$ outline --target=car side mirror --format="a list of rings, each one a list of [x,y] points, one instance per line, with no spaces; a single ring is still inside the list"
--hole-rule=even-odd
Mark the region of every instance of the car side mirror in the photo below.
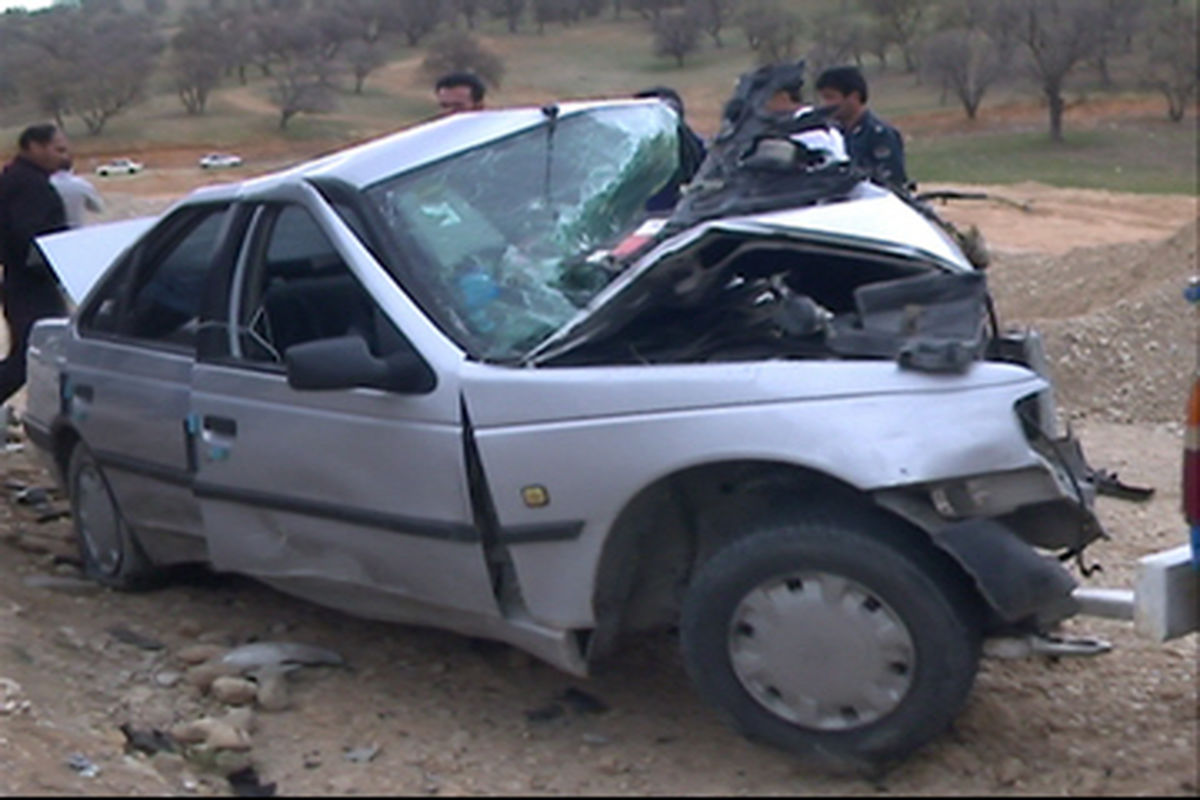
[[[436,376],[416,351],[407,345],[386,357],[373,356],[362,336],[351,335],[297,344],[287,349],[285,356],[288,385],[297,390],[330,390],[362,387],[407,394],[426,394],[436,387]]]

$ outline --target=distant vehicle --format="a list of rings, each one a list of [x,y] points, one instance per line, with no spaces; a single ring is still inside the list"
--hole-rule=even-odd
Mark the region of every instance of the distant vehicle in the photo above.
[[[199,166],[203,169],[226,168],[240,167],[243,163],[241,157],[234,154],[218,153],[211,153],[202,157],[199,161]]]
[[[131,175],[141,172],[144,168],[144,164],[125,158],[114,159],[99,166],[96,170],[96,174],[103,177],[107,177],[113,175]]]

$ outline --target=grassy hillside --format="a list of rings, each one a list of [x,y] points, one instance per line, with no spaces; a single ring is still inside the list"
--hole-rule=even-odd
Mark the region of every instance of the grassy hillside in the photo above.
[[[910,173],[919,181],[999,182],[1037,180],[1058,185],[1150,192],[1194,192],[1196,187],[1195,118],[1178,125],[1167,124],[1161,103],[1147,96],[1128,96],[1116,102],[1094,92],[1067,113],[1067,142],[1057,146],[1047,139],[1045,113],[1031,88],[1014,83],[994,90],[985,101],[979,121],[969,125],[952,99],[944,104],[939,90],[895,69],[883,73],[869,63],[872,108],[901,127],[908,142]],[[363,96],[342,93],[337,111],[325,115],[296,117],[286,131],[278,131],[278,115],[269,99],[271,81],[253,73],[246,87],[231,80],[215,92],[205,116],[187,116],[163,77],[158,77],[150,99],[113,120],[100,137],[86,137],[79,122],[68,119],[68,130],[84,159],[185,150],[187,160],[209,149],[234,149],[246,153],[300,158],[419,122],[436,112],[428,79],[419,72],[424,50],[395,46],[389,64],[368,78]],[[728,30],[724,49],[707,44],[678,70],[672,60],[654,56],[645,24],[628,12],[622,20],[599,19],[565,28],[555,25],[539,36],[528,23],[518,35],[508,34],[499,20],[487,20],[478,32],[486,44],[502,56],[507,70],[503,84],[489,93],[489,106],[539,104],[553,99],[624,96],[654,84],[672,85],[686,98],[690,123],[704,135],[715,132],[721,108],[740,74],[755,65],[740,30]],[[21,126],[30,120],[30,112],[8,109],[0,117],[0,142],[11,142]]]

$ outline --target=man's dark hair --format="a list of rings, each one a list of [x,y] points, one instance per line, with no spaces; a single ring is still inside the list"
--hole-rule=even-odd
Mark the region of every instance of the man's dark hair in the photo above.
[[[483,100],[487,88],[479,77],[469,72],[455,72],[444,75],[435,84],[435,92],[444,88],[453,88],[463,86],[470,88],[472,100],[477,103]]]
[[[674,104],[678,108],[680,117],[684,116],[685,108],[682,98],[677,91],[670,87],[664,86],[654,86],[638,92],[633,97],[637,99],[658,98],[666,100]]]
[[[24,129],[19,136],[18,141],[18,146],[21,151],[27,151],[32,143],[44,145],[48,144],[54,137],[58,131],[57,125],[47,123],[32,125]]]
[[[829,88],[848,96],[853,92],[857,92],[864,104],[868,101],[868,93],[867,82],[859,69],[852,66],[831,67],[822,72],[816,83],[817,90]]]

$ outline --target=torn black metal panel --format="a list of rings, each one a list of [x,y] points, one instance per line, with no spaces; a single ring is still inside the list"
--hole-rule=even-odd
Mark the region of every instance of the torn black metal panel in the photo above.
[[[764,66],[743,75],[723,112],[721,127],[705,159],[658,239],[662,241],[705,220],[803,206],[847,196],[854,187],[868,178],[866,172],[845,162],[827,163],[819,153],[812,152],[793,137],[806,131],[830,128],[829,109],[813,109],[799,116],[791,111],[771,112],[766,105],[777,92],[787,92],[798,99],[804,79],[805,61],[800,62]]]
[[[974,519],[945,526],[932,532],[934,542],[953,557],[971,576],[990,607],[1008,624],[1033,619],[1041,630],[1079,612],[1079,604],[1071,595],[1077,583],[1055,560],[1039,554],[1003,525],[988,519]]]
[[[897,358],[901,366],[928,372],[962,372],[982,357],[987,344],[987,289],[984,274],[977,273],[931,274],[863,285],[855,290],[857,318],[843,318],[828,342],[831,352],[846,356]]]

